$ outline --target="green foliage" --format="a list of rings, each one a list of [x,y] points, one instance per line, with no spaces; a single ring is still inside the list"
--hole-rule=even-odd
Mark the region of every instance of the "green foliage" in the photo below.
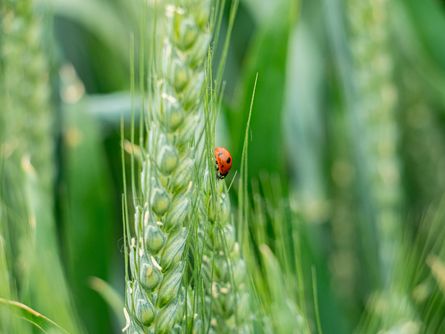
[[[246,55],[240,73],[238,83],[227,83],[236,86],[236,91],[228,119],[231,142],[231,147],[235,157],[235,167],[239,167],[242,152],[244,137],[243,137],[251,95],[251,88],[258,72],[259,77],[254,108],[255,112],[252,116],[252,128],[257,129],[251,134],[252,140],[249,151],[249,176],[258,177],[262,171],[270,173],[282,173],[285,166],[284,150],[285,146],[281,135],[282,116],[285,86],[289,35],[295,23],[297,14],[296,2],[287,0],[271,1],[247,2],[252,5],[248,7],[254,17],[257,26],[246,51]]]
[[[20,317],[37,329],[43,332],[51,332],[49,331],[64,333],[69,333],[68,331],[59,325],[55,322],[44,315],[34,310],[28,306],[16,301],[0,298],[0,304],[2,308],[9,308],[11,312],[9,316],[15,317]],[[9,323],[13,323],[10,318],[5,320],[6,325],[5,330],[13,332],[21,332],[24,330],[23,327],[7,327]]]
[[[109,281],[111,277],[112,258],[116,255],[110,240],[115,240],[115,219],[113,213],[110,209],[113,198],[110,176],[105,170],[105,160],[103,149],[100,142],[100,129],[96,121],[91,115],[84,112],[82,106],[88,101],[82,101],[73,106],[68,106],[64,112],[65,117],[64,132],[64,143],[66,148],[64,156],[64,176],[66,180],[66,192],[64,238],[64,244],[67,273],[74,299],[80,314],[89,332],[95,333],[110,332],[109,315],[106,309],[106,305],[98,294],[89,287],[89,280],[94,276]],[[90,168],[83,168],[85,161],[89,161]]]
[[[242,0],[158,0],[154,1],[98,0],[2,0],[0,10],[0,333],[62,332],[79,333],[145,332],[224,333],[443,333],[445,326],[445,249],[444,245],[445,141],[445,50],[442,36],[445,25],[444,7],[437,1]],[[213,152],[215,146],[225,146],[233,154],[233,167],[225,181],[216,179]]]
[[[59,256],[54,220],[53,183],[54,178],[53,139],[54,123],[52,110],[50,104],[50,89],[47,56],[42,52],[45,25],[42,15],[35,12],[31,1],[14,2],[6,1],[1,8],[2,22],[1,29],[3,37],[1,47],[2,73],[1,79],[2,85],[1,99],[3,108],[1,115],[2,132],[0,140],[2,165],[0,202],[2,207],[2,246],[10,273],[9,282],[11,291],[21,300],[47,314],[70,331],[79,331],[71,304]],[[57,293],[53,293],[54,285],[58,288]],[[50,304],[47,302],[48,296],[52,296]]]

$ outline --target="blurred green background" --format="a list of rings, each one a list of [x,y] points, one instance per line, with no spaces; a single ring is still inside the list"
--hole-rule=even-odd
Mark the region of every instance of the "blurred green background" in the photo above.
[[[349,0],[242,0],[233,30],[224,77],[226,88],[218,125],[217,144],[228,148],[233,154],[234,165],[228,180],[238,177],[246,125],[255,77],[258,81],[249,133],[248,176],[252,208],[247,224],[252,245],[268,244],[287,278],[295,281],[290,299],[303,309],[305,303],[312,332],[336,333],[375,332],[382,328],[392,333],[445,333],[445,244],[443,239],[445,174],[445,1],[369,0],[360,2]],[[90,333],[120,332],[122,321],[118,299],[96,277],[102,279],[121,294],[124,290],[122,220],[121,206],[122,182],[120,123],[123,114],[127,129],[132,108],[131,75],[131,36],[138,41],[142,14],[136,1],[112,0],[44,0],[35,2],[37,12],[45,13],[43,21],[47,43],[44,51],[50,62],[50,80],[54,91],[53,138],[55,149],[54,211],[57,243],[79,327]],[[301,264],[302,282],[285,264],[289,258]],[[279,294],[264,282],[260,290],[271,298],[286,298],[286,292]],[[286,235],[298,233],[298,248],[287,247]],[[229,2],[222,26],[223,35],[228,30]],[[277,313],[270,314],[277,319],[287,306],[280,300]],[[233,204],[237,203],[237,182],[233,182]],[[255,214],[256,205],[265,213],[257,219]],[[4,179],[1,191],[4,197],[8,190]],[[285,333],[287,327],[274,327],[275,331]],[[259,272],[266,278],[267,264]]]

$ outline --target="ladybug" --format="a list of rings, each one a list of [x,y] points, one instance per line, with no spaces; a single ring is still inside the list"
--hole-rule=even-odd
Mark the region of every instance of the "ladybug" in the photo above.
[[[223,179],[226,177],[230,170],[232,165],[232,159],[231,155],[228,150],[222,147],[216,147],[214,150],[215,160],[216,164],[217,176],[219,179]]]

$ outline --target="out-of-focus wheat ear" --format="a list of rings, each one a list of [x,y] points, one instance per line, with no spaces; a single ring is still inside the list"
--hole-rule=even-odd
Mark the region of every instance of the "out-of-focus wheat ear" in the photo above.
[[[362,174],[367,187],[366,191],[370,199],[368,212],[370,221],[374,224],[378,241],[379,267],[382,292],[374,296],[370,304],[372,311],[382,323],[375,330],[393,331],[404,321],[417,321],[403,280],[397,280],[398,263],[403,257],[401,211],[404,199],[401,184],[401,171],[399,153],[399,130],[396,117],[398,106],[398,91],[393,78],[394,62],[390,47],[391,40],[389,18],[391,4],[387,0],[368,0],[366,1],[348,1],[347,5],[350,31],[350,39],[354,84],[357,101],[354,112],[357,125],[360,131],[358,140],[361,144],[361,156],[363,163]]]
[[[3,235],[7,247],[9,262],[15,269],[10,277],[12,286],[18,286],[17,296],[21,301],[47,315],[71,332],[80,332],[72,306],[59,254],[54,217],[54,126],[55,113],[51,104],[50,63],[46,44],[48,31],[46,27],[50,17],[44,15],[44,11],[37,10],[35,1],[30,0],[16,1],[7,0],[0,3],[0,102],[1,106],[0,119],[0,176],[1,180],[0,201],[6,216],[0,217],[1,231],[8,229],[8,236]],[[51,303],[47,300],[51,294]]]

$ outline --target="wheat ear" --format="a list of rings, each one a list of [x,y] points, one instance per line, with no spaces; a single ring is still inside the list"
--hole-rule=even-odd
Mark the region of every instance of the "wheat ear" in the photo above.
[[[181,288],[186,267],[185,249],[196,196],[194,179],[198,160],[199,133],[203,131],[202,95],[204,90],[205,68],[210,38],[209,25],[210,5],[208,1],[168,1],[160,3],[161,13],[157,18],[156,49],[160,53],[154,55],[156,72],[152,78],[152,91],[149,95],[149,109],[146,115],[147,135],[143,157],[141,180],[141,202],[136,204],[134,235],[130,242],[129,249],[131,279],[127,284],[126,312],[130,321],[126,330],[130,332],[146,332],[169,333],[175,328],[184,330],[184,301],[186,288]]]

